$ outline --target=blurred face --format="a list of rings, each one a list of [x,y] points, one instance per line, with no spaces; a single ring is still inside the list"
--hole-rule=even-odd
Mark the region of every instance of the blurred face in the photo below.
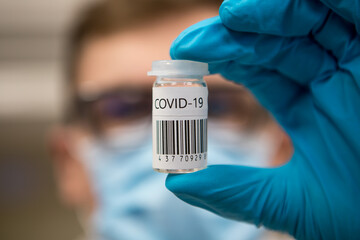
[[[79,61],[76,86],[78,94],[84,101],[94,102],[89,104],[88,112],[93,124],[101,133],[108,133],[111,129],[122,127],[146,118],[150,121],[151,107],[151,89],[154,79],[147,76],[147,72],[151,69],[151,63],[155,60],[170,59],[169,48],[172,42],[183,29],[201,20],[217,15],[217,10],[202,8],[187,12],[187,14],[175,15],[131,29],[107,36],[90,39],[86,42]],[[226,93],[217,97],[215,102],[229,100],[226,107],[235,108],[233,98],[240,98],[240,103],[243,99],[245,94],[237,94],[244,89],[238,85],[223,80],[218,76],[211,76],[208,80],[209,87]],[[217,116],[228,117],[227,113],[231,110],[215,105],[210,105],[217,107]],[[220,107],[224,110],[228,111],[220,111]]]
[[[83,209],[89,214],[96,208],[96,197],[93,192],[89,174],[83,163],[87,159],[83,159],[73,151],[72,146],[76,146],[79,141],[90,138],[94,138],[100,135],[106,135],[117,129],[125,129],[147,122],[150,129],[151,117],[151,87],[154,80],[146,75],[151,68],[152,60],[170,59],[169,50],[171,43],[181,31],[190,25],[207,18],[217,15],[217,9],[201,7],[187,12],[168,16],[158,21],[152,21],[142,26],[138,26],[106,36],[88,39],[83,48],[79,59],[76,78],[76,90],[78,95],[82,99],[86,123],[81,123],[70,128],[60,129],[54,132],[52,142],[55,161],[55,165],[61,197],[70,206]]]
[[[79,59],[76,80],[76,90],[83,103],[86,124],[69,129],[64,139],[65,145],[74,145],[83,138],[94,138],[100,135],[107,135],[119,129],[125,129],[146,123],[151,129],[151,87],[154,79],[147,77],[147,73],[151,68],[151,63],[155,60],[170,59],[169,50],[171,43],[182,30],[199,21],[217,15],[217,9],[198,8],[188,12],[169,16],[156,22],[152,22],[113,34],[96,38],[88,39],[83,48]],[[232,125],[236,128],[242,129],[247,115],[252,116],[252,111],[259,109],[254,99],[240,86],[224,80],[217,76],[210,76],[207,81],[210,93],[209,100],[209,117]],[[60,188],[63,199],[71,205],[82,208],[86,205],[90,212],[96,207],[96,198],[93,193],[88,174],[79,156],[68,150],[69,154],[58,155],[62,164],[58,164],[58,175]],[[272,131],[278,134],[280,129],[275,127]],[[74,180],[82,184],[73,184]]]
[[[212,9],[202,7],[183,13],[173,15],[132,28],[107,36],[90,39],[86,42],[80,58],[76,80],[77,92],[84,100],[93,99],[101,100],[91,104],[90,112],[94,121],[96,121],[96,125],[102,132],[106,132],[112,128],[124,126],[136,120],[147,118],[150,120],[151,108],[151,88],[154,78],[147,77],[147,73],[151,68],[151,64],[153,60],[170,59],[169,52],[169,48],[172,42],[180,32],[190,25],[207,18],[217,15],[217,9],[211,8]]]

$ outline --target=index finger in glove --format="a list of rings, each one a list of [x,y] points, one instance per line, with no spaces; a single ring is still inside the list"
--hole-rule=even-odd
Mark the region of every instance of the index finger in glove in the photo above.
[[[170,52],[173,59],[186,59],[204,62],[208,62],[211,66],[221,72],[222,70],[213,66],[225,62],[235,61],[241,64],[262,66],[268,69],[275,70],[287,77],[302,85],[306,85],[312,80],[318,78],[322,79],[331,75],[336,69],[336,63],[333,57],[331,56],[323,49],[306,37],[300,38],[286,38],[264,34],[248,33],[233,31],[224,26],[219,17],[214,17],[198,23],[190,27],[180,34],[173,43]]]
[[[324,48],[329,51],[341,61],[347,61],[360,53],[360,37],[356,35],[356,31],[354,25],[335,13],[319,1],[307,0],[273,0],[269,1],[257,0],[241,1],[227,0],[222,3],[219,11],[221,19],[225,26],[233,30],[241,32],[249,32],[289,37],[298,36],[313,36],[316,41]]]
[[[259,0],[239,1],[229,0],[225,0],[220,7],[219,14],[224,25],[235,31],[252,32],[272,34],[280,36],[304,36],[308,34],[317,26],[321,25],[326,18],[329,9],[321,3],[317,1],[307,0],[273,0],[269,1]]]

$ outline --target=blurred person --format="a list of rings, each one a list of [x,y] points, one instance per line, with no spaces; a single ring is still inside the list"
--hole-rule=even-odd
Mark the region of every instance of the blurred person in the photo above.
[[[148,0],[127,0],[121,1],[109,0],[94,3],[80,16],[71,33],[67,63],[67,74],[69,98],[69,108],[65,123],[52,131],[51,146],[55,164],[56,175],[60,194],[65,203],[74,208],[79,215],[87,239],[269,239],[269,234],[252,226],[226,220],[202,210],[191,208],[177,199],[162,186],[166,175],[157,173],[152,169],[151,124],[151,86],[154,80],[146,77],[146,73],[151,67],[151,62],[156,59],[169,59],[168,49],[172,41],[185,27],[198,21],[216,15],[221,1],[201,0],[194,1]],[[281,165],[291,152],[290,141],[268,114],[243,87],[223,81],[220,77],[210,77],[208,81],[209,87],[209,163],[241,164],[259,166]]]

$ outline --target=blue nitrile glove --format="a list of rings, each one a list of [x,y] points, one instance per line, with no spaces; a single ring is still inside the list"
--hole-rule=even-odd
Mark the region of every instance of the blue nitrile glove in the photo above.
[[[323,2],[312,0],[230,0],[224,2],[220,9],[220,16],[203,21],[184,31],[174,42],[171,49],[171,56],[176,59],[185,59],[208,62],[212,73],[220,73],[227,78],[248,87],[258,99],[274,116],[290,136],[294,145],[295,151],[290,163],[277,168],[265,169],[226,165],[216,165],[195,173],[179,175],[169,175],[166,182],[166,187],[182,200],[228,218],[244,221],[289,233],[299,239],[360,239],[360,37],[360,4],[354,1],[323,0]]]

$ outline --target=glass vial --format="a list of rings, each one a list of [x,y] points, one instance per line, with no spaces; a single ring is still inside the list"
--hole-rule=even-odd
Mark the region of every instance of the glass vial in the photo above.
[[[207,164],[207,129],[208,107],[208,88],[202,76],[209,74],[208,69],[208,64],[204,63],[184,60],[163,60],[152,62],[152,70],[147,74],[150,76],[156,76],[156,80],[153,85],[152,113],[153,143],[153,169],[159,172],[168,173],[188,173],[197,171],[206,168]]]

